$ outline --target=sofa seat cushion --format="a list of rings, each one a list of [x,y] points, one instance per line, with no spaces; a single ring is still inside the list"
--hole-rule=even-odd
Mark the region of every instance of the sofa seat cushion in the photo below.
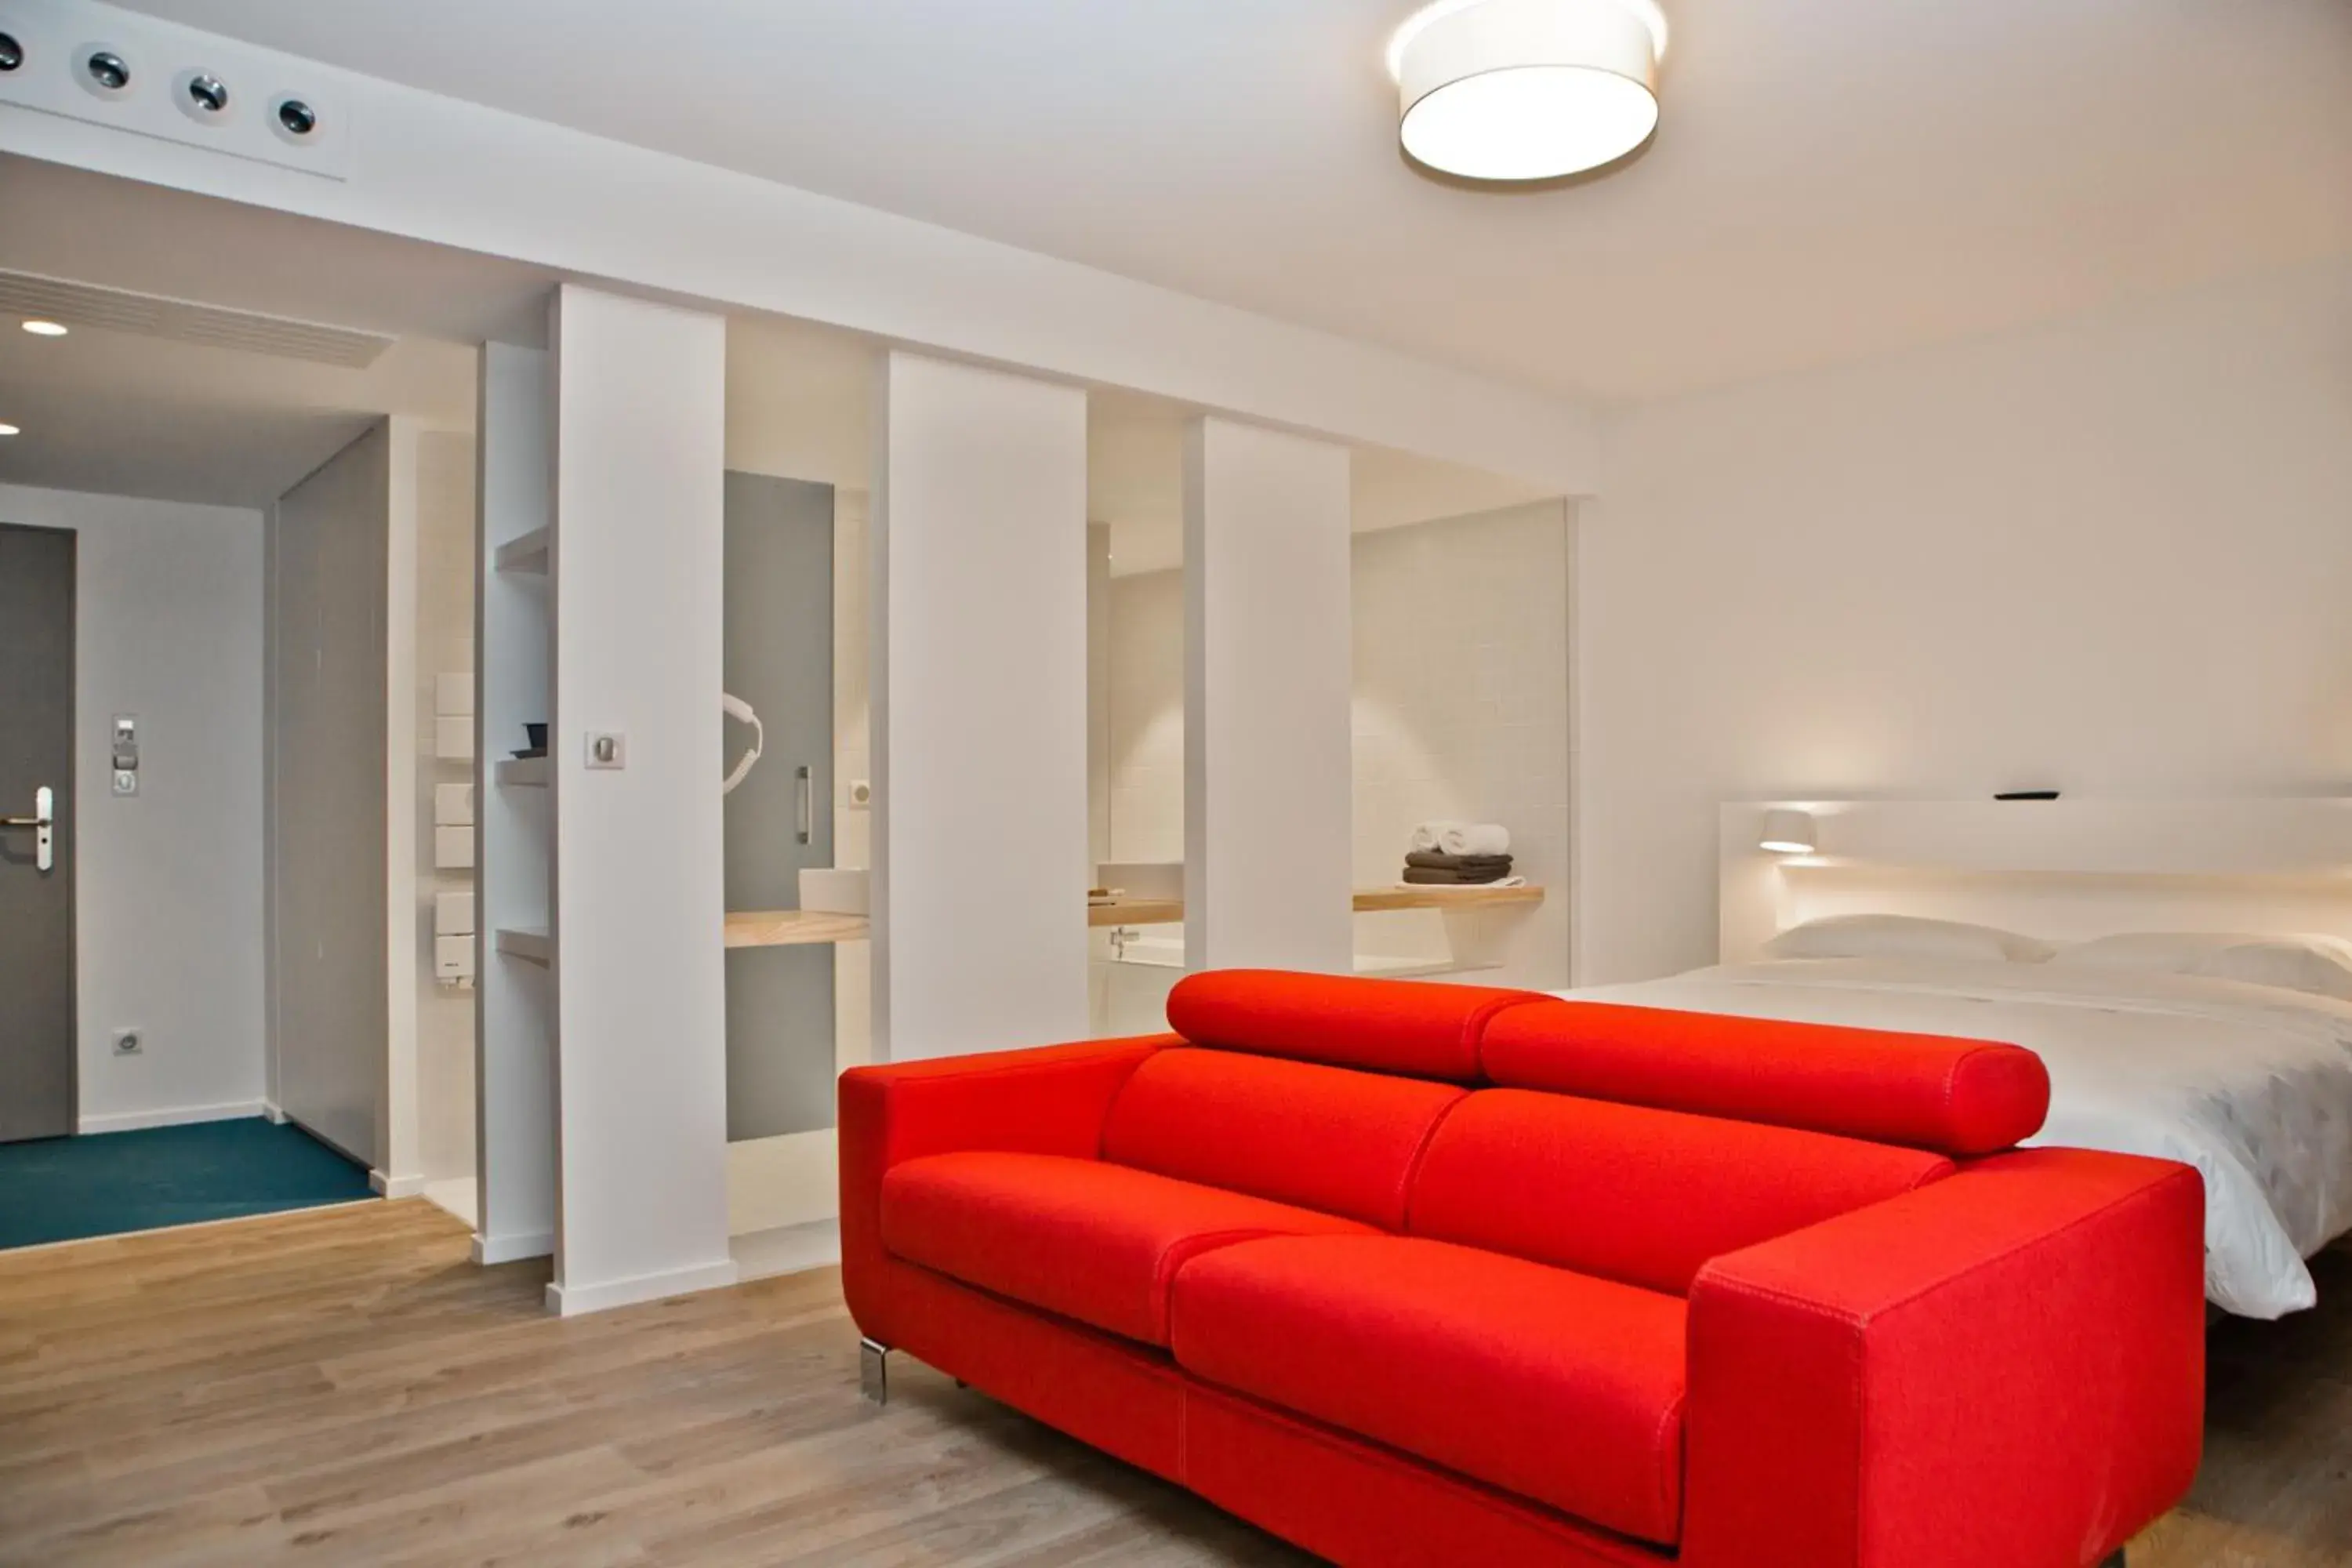
[[[1064,1156],[976,1152],[929,1155],[892,1167],[881,1183],[880,1226],[883,1247],[893,1255],[982,1289],[1149,1344],[1167,1345],[1169,1289],[1181,1264],[1207,1249],[1264,1237],[1375,1233],[1353,1221],[1115,1164]]]
[[[1668,1546],[1680,1533],[1685,1303],[1680,1298],[1426,1238],[1380,1236],[1278,1238],[1246,1242],[1193,1258],[1178,1271],[1172,1300],[1172,1351],[1179,1366],[1204,1380],[1387,1445],[1605,1528]]]

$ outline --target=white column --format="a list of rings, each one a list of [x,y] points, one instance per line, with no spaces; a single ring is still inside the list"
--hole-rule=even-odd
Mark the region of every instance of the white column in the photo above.
[[[495,1264],[552,1253],[556,1213],[555,1080],[551,988],[546,969],[499,954],[493,937],[498,931],[550,929],[551,817],[547,787],[502,784],[495,765],[522,742],[524,723],[547,721],[551,707],[551,594],[545,575],[503,573],[496,566],[499,548],[546,530],[551,519],[552,396],[549,354],[532,348],[488,342],[481,352],[478,418],[477,728],[477,1261]]]
[[[1344,447],[1211,416],[1191,423],[1185,451],[1186,729],[1185,733],[1186,954],[1188,968],[1273,967],[1344,973],[1352,970],[1349,454]]]
[[[732,1282],[727,1230],[722,840],[720,800],[725,326],[720,317],[563,286],[551,321],[555,384],[554,668],[550,761],[555,817],[552,941],[557,1002],[560,1203],[552,1306],[568,1314]],[[590,767],[587,749],[597,733],[618,739],[618,766]]]
[[[1088,877],[1086,396],[1080,389],[892,352],[879,379],[872,526],[873,955],[877,1057],[901,1060],[1082,1038],[1087,1025],[1086,891]]]

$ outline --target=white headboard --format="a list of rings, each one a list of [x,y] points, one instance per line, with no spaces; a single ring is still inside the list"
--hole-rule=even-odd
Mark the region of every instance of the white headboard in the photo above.
[[[2131,930],[2324,932],[2352,938],[2352,797],[2227,801],[1777,801],[1727,804],[1721,808],[1719,952],[1724,963],[1749,962],[1774,934],[1803,921],[1846,913],[1885,912],[1979,921],[2063,942]],[[1764,812],[1788,808],[1807,811],[1814,819],[1816,852],[1802,857],[1759,849]]]

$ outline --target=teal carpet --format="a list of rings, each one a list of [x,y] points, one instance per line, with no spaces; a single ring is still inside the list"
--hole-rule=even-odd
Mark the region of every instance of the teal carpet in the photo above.
[[[0,1144],[0,1248],[163,1227],[357,1200],[372,1196],[365,1170],[295,1127],[257,1118]]]

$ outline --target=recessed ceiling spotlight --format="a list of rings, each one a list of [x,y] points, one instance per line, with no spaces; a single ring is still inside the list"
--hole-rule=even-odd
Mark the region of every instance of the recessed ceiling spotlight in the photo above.
[[[15,437],[21,433],[19,427],[10,424],[0,423],[0,437]]]
[[[32,319],[23,321],[22,330],[26,332],[38,337],[58,338],[68,335],[68,328],[60,322],[43,319]]]
[[[1558,178],[1605,166],[1641,147],[1658,125],[1656,75],[1667,44],[1667,22],[1654,0],[1438,0],[1406,20],[1391,40],[1387,64],[1401,90],[1401,142],[1408,156],[1430,169],[1474,180],[1520,182]]]

